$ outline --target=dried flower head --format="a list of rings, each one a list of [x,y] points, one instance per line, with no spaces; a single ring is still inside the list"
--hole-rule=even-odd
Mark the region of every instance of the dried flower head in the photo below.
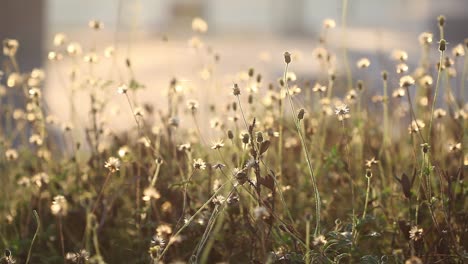
[[[323,27],[326,29],[331,29],[336,27],[336,23],[335,20],[327,18],[323,20]]]
[[[465,49],[463,45],[461,44],[459,44],[455,46],[452,50],[452,55],[455,57],[460,57],[465,55]]]
[[[14,57],[17,52],[19,46],[19,42],[17,40],[13,39],[4,39],[3,42],[3,53],[5,56]]]
[[[123,84],[119,86],[118,85],[117,92],[120,94],[126,94],[128,90],[128,86],[125,84]]]
[[[439,109],[435,109],[434,112],[434,117],[438,119],[442,118],[442,117],[446,116],[447,112],[443,109],[441,108],[437,108]]]
[[[409,236],[411,240],[416,241],[422,239],[423,235],[423,229],[418,227],[419,226],[413,226],[409,232]]]
[[[107,161],[105,163],[104,167],[108,169],[111,173],[113,173],[119,170],[121,164],[119,159],[115,157],[109,157]]]
[[[5,156],[8,161],[12,161],[17,160],[18,156],[18,152],[14,149],[7,149],[5,152]]]
[[[192,20],[192,29],[194,32],[201,33],[206,33],[208,29],[208,25],[206,21],[201,18],[197,17]]]
[[[367,58],[362,58],[358,60],[356,64],[358,68],[368,68],[370,65],[370,60]]]
[[[69,252],[67,253],[65,258],[73,263],[80,264],[84,264],[88,261],[90,256],[89,252],[84,249],[79,250],[81,251],[75,252]]]
[[[408,55],[406,51],[400,50],[394,50],[392,53],[392,57],[393,59],[398,61],[398,60],[402,62],[404,62],[408,60]]]
[[[222,148],[224,145],[223,141],[221,138],[220,140],[213,142],[211,149],[217,150]]]
[[[370,168],[374,165],[377,165],[379,161],[375,159],[375,157],[371,158],[370,160],[366,160],[365,162],[365,166],[368,168]]]
[[[400,98],[405,96],[406,92],[404,88],[400,87],[396,89],[395,89],[392,94],[393,97],[396,98]]]
[[[400,86],[406,88],[414,84],[415,82],[415,81],[413,77],[409,75],[404,75],[406,76],[401,77],[399,82]]]
[[[336,106],[335,110],[335,114],[337,115],[339,120],[342,121],[345,119],[349,118],[349,108],[346,104],[342,104],[337,106]]]
[[[97,20],[90,20],[88,23],[88,25],[91,29],[98,30],[102,29],[104,26],[104,25],[101,21]]]
[[[206,163],[200,158],[196,159],[194,159],[193,162],[193,167],[198,170],[205,170],[206,168]]]
[[[429,32],[424,32],[420,34],[418,38],[421,45],[429,45],[433,40],[433,34]]]
[[[461,151],[462,147],[462,146],[461,142],[457,142],[459,143],[449,143],[449,144],[448,148],[450,152],[457,152]]]
[[[54,197],[50,209],[51,207],[51,212],[53,215],[60,216],[66,216],[68,212],[68,203],[66,199],[63,195],[58,195]]]

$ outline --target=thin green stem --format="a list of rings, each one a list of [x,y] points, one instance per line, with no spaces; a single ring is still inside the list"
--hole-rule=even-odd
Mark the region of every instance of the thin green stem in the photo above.
[[[321,202],[317,184],[309,152],[307,149],[306,143],[300,126],[300,122],[296,116],[296,112],[289,89],[288,85],[287,78],[288,67],[289,63],[286,63],[284,73],[284,83],[286,90],[287,97],[288,97],[291,110],[291,114],[293,115],[294,122],[299,135],[306,160],[310,175],[310,177],[314,191],[316,211],[316,228],[314,232],[314,236],[320,235],[320,212]]]

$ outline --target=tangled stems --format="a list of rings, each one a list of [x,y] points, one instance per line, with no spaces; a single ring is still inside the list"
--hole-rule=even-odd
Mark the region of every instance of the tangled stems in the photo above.
[[[307,149],[304,137],[301,129],[300,122],[295,114],[296,112],[289,89],[287,78],[287,74],[288,70],[289,62],[286,62],[284,73],[284,85],[286,89],[286,92],[294,120],[301,142],[304,152],[307,164],[310,174],[311,181],[313,186],[315,198],[316,212],[316,227],[314,232],[314,236],[317,236],[320,232],[320,210],[321,204],[320,197],[315,176],[314,175],[314,170],[312,166],[310,155]]]

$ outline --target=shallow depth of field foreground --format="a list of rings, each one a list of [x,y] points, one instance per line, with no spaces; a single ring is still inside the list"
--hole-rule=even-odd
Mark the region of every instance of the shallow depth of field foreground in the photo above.
[[[153,35],[138,28],[139,17],[120,0],[110,27],[97,16],[82,22],[79,32],[44,32],[44,61],[29,69],[32,60],[22,57],[23,47],[34,46],[13,34],[2,40],[0,81],[0,264],[9,263],[150,263],[468,263],[468,188],[464,179],[468,172],[468,90],[468,33],[466,25],[451,35],[451,16],[431,16],[426,31],[412,33],[400,24],[390,35],[368,22],[360,32],[349,19],[350,10],[360,10],[359,1],[342,0],[330,15],[311,10],[316,30],[303,37],[296,34],[265,37],[239,32],[225,38],[217,32],[228,30],[225,23],[212,23],[202,15],[181,19],[177,30],[169,26]],[[292,4],[283,6],[284,17],[294,17],[299,8]],[[368,36],[382,35],[384,41],[372,48]],[[257,23],[246,15],[234,13],[239,23]]]

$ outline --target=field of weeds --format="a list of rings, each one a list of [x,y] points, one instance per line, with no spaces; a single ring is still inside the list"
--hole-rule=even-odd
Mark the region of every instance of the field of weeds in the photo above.
[[[317,45],[303,59],[313,60],[321,70],[315,75],[301,76],[295,74],[295,64],[299,56],[294,49],[271,55],[282,59],[284,72],[273,78],[252,66],[234,74],[228,86],[209,82],[212,87],[186,87],[186,82],[175,74],[165,87],[161,87],[163,105],[137,99],[137,94],[152,86],[137,79],[132,57],[118,56],[119,51],[114,45],[103,49],[69,40],[63,32],[53,38],[54,48],[46,55],[51,65],[67,62],[67,74],[61,74],[61,89],[66,89],[70,97],[53,99],[65,101],[70,110],[70,120],[59,120],[51,110],[43,96],[47,77],[44,70],[22,71],[16,60],[22,45],[13,37],[3,40],[0,80],[0,248],[4,250],[0,263],[350,263],[466,263],[468,259],[468,191],[464,178],[467,172],[468,108],[466,97],[468,39],[463,43],[448,43],[445,39],[446,17],[440,16],[433,20],[439,32],[424,32],[410,41],[420,47],[419,55],[396,49],[390,55],[392,63],[390,68],[373,68],[373,62],[367,57],[351,62],[347,49],[330,48],[327,36],[338,26],[334,20],[325,18]],[[209,26],[202,18],[194,18],[188,46],[206,63],[200,73],[204,79],[216,78],[216,68],[224,56],[209,49],[203,37]],[[117,130],[105,117],[116,94],[125,104],[119,114],[128,113],[133,117],[124,130]],[[106,58],[123,67],[116,76],[97,66]],[[95,39],[105,27],[101,21],[91,20],[88,29]],[[409,67],[408,56],[419,57],[417,67]],[[204,100],[197,100],[193,90],[206,91]],[[75,94],[81,94],[86,102],[76,99]],[[60,74],[50,70],[49,75]]]

